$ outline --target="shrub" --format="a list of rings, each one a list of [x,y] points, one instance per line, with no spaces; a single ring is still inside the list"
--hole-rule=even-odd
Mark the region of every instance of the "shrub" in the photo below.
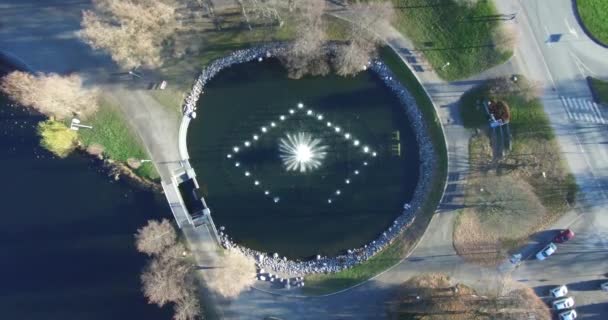
[[[41,145],[59,157],[64,158],[72,151],[73,151],[77,144],[77,134],[75,131],[71,130],[63,123],[53,120],[48,120],[38,124],[38,134],[42,137]]]

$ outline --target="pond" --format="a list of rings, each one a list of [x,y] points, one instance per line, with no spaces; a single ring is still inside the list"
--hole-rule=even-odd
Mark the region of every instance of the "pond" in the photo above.
[[[330,75],[322,77],[307,77],[298,80],[288,79],[286,71],[277,60],[268,59],[263,62],[242,63],[223,70],[207,84],[198,104],[197,117],[190,125],[188,132],[188,147],[190,159],[217,226],[224,226],[228,235],[238,243],[253,249],[292,258],[306,258],[319,254],[332,256],[351,248],[361,247],[381,234],[403,210],[404,204],[410,202],[419,177],[420,161],[415,136],[400,102],[375,74],[367,72],[347,78]]]
[[[171,308],[160,309],[146,302],[140,291],[139,274],[145,263],[145,257],[137,252],[133,245],[133,235],[149,218],[169,217],[169,209],[163,197],[134,187],[123,181],[114,181],[101,168],[99,164],[88,157],[76,154],[65,159],[58,159],[39,147],[39,139],[35,133],[35,126],[42,118],[9,106],[6,98],[0,96],[0,173],[3,179],[0,188],[2,203],[2,222],[0,226],[0,308],[4,319],[158,319],[171,319]]]

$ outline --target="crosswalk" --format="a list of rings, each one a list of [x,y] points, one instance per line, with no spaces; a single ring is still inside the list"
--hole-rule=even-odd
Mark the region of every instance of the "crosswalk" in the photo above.
[[[599,106],[594,102],[590,99],[586,98],[574,98],[561,96],[560,98],[562,102],[565,107],[568,118],[574,121],[579,122],[601,124],[606,124],[608,121],[604,117],[602,112]]]

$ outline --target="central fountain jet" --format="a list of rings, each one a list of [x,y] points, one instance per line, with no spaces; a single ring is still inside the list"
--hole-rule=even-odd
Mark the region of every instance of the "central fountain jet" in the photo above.
[[[320,144],[322,143],[321,139],[313,138],[311,134],[303,132],[299,132],[295,134],[287,134],[285,138],[281,138],[279,144],[280,156],[285,166],[288,171],[299,171],[302,173],[318,168],[321,164],[327,153],[326,151],[327,146]]]

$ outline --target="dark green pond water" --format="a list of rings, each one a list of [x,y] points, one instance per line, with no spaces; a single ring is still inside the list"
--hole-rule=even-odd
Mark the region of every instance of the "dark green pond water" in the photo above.
[[[150,218],[168,217],[169,209],[164,199],[149,192],[139,190],[121,181],[113,181],[89,158],[77,155],[64,159],[56,159],[39,147],[34,127],[40,118],[8,106],[7,100],[0,96],[0,175],[2,179],[0,190],[2,202],[0,230],[0,308],[3,319],[79,319],[171,319],[171,311],[147,304],[140,292],[139,274],[145,263],[145,257],[137,253],[133,246],[133,233]]]
[[[344,250],[362,246],[382,233],[402,211],[404,203],[409,202],[418,180],[419,170],[418,148],[404,111],[397,99],[374,74],[366,71],[351,79],[336,76],[310,77],[298,80],[288,79],[286,72],[277,61],[270,60],[262,63],[254,62],[234,66],[219,73],[207,86],[199,102],[196,119],[191,123],[188,134],[188,147],[192,163],[217,225],[226,227],[228,234],[239,243],[254,249],[298,258],[321,254],[334,255]],[[325,154],[318,167],[304,172],[288,170],[281,157],[280,140],[300,132],[319,140]],[[300,101],[305,107],[298,108]]]

